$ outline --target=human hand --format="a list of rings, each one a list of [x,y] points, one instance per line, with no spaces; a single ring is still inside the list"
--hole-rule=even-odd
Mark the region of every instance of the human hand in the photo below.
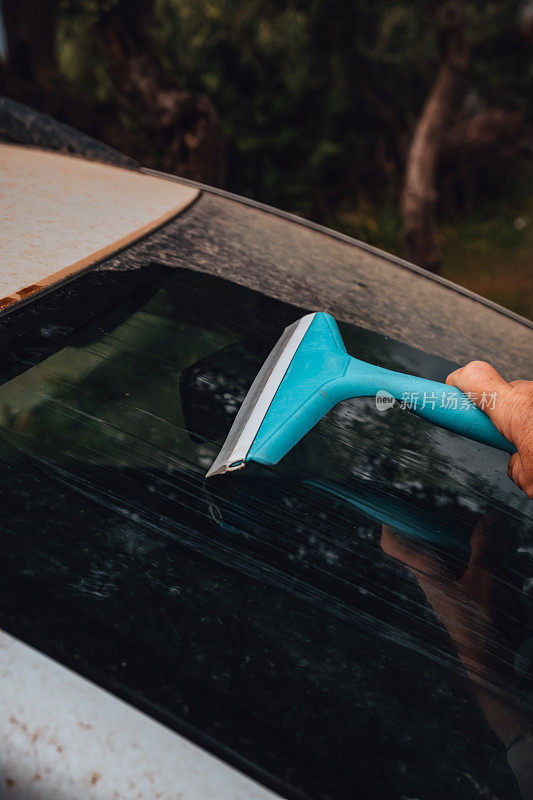
[[[508,468],[509,477],[533,500],[533,381],[519,380],[508,382],[488,363],[481,361],[474,361],[448,375],[446,384],[456,386],[471,398],[490,418],[498,430],[516,447],[517,451],[510,458]],[[494,402],[487,403],[487,397],[494,398]]]
[[[469,562],[465,565],[463,559],[454,559],[395,532],[386,525],[382,525],[381,548],[386,555],[402,563],[416,580],[437,617],[445,627],[470,680],[480,707],[490,726],[507,747],[531,731],[531,723],[516,700],[519,692],[514,671],[514,655],[527,633],[527,626],[519,601],[520,579],[518,574],[507,570],[506,563],[511,540],[505,533],[505,521],[494,513],[487,513],[478,522],[471,534]]]

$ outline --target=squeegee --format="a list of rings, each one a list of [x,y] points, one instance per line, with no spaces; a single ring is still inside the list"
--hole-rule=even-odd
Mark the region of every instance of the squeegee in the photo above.
[[[431,423],[471,439],[510,453],[516,449],[496,428],[488,416],[456,387],[372,365],[349,355],[343,343],[337,324],[331,315],[323,312],[316,312],[307,315],[286,328],[258,374],[245,398],[219,454],[208,472],[208,477],[243,468],[248,461],[275,465],[316,424],[339,402],[352,398],[383,394],[390,399],[403,400],[408,396],[408,409]]]

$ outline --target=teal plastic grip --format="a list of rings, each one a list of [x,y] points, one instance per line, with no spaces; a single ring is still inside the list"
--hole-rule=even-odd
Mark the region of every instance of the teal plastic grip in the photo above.
[[[438,426],[487,445],[509,452],[514,452],[515,448],[497,429],[488,416],[471,401],[461,390],[456,387],[406,374],[400,373],[374,366],[371,370],[363,369],[364,362],[351,358],[344,380],[346,387],[351,383],[356,392],[353,396],[359,396],[363,383],[371,389],[370,394],[376,394],[380,389],[389,393],[397,400],[404,401],[407,408],[421,417]]]
[[[329,314],[317,312],[291,362],[250,448],[247,459],[267,464],[277,463],[313,426],[339,402],[353,397],[374,396],[380,391],[387,392],[400,402],[408,398],[407,407],[419,416],[440,427],[509,453],[515,452],[515,448],[496,428],[488,416],[481,410],[458,388],[369,364],[347,354],[335,320]]]

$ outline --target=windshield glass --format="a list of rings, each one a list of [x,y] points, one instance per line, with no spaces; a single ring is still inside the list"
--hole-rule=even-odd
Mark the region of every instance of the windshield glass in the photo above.
[[[372,398],[342,402],[274,468],[250,464],[243,472],[205,481],[205,473],[215,458],[247,389],[284,327],[307,311],[217,278],[153,264],[131,275],[94,271],[47,300],[46,325],[35,309],[31,332],[4,352],[0,393],[4,589],[0,609],[2,625],[175,727],[287,795],[330,798],[419,796],[469,798],[478,796],[521,797],[505,751],[530,730],[532,655],[531,611],[532,503],[507,479],[505,454],[433,427],[397,405],[380,414]],[[376,332],[341,323],[340,328],[348,352],[366,361],[442,381],[455,365]]]

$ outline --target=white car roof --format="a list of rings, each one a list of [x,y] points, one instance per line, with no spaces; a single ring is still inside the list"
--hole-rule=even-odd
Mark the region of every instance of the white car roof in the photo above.
[[[65,279],[134,241],[180,212],[194,201],[198,194],[198,189],[165,179],[80,158],[16,145],[0,144],[0,240],[2,244],[2,267],[0,271],[0,309]]]
[[[0,797],[8,796],[14,800],[130,800],[134,798],[169,800],[274,800],[279,797],[249,778],[139,711],[20,641],[0,631],[0,706],[2,710],[0,717]]]

